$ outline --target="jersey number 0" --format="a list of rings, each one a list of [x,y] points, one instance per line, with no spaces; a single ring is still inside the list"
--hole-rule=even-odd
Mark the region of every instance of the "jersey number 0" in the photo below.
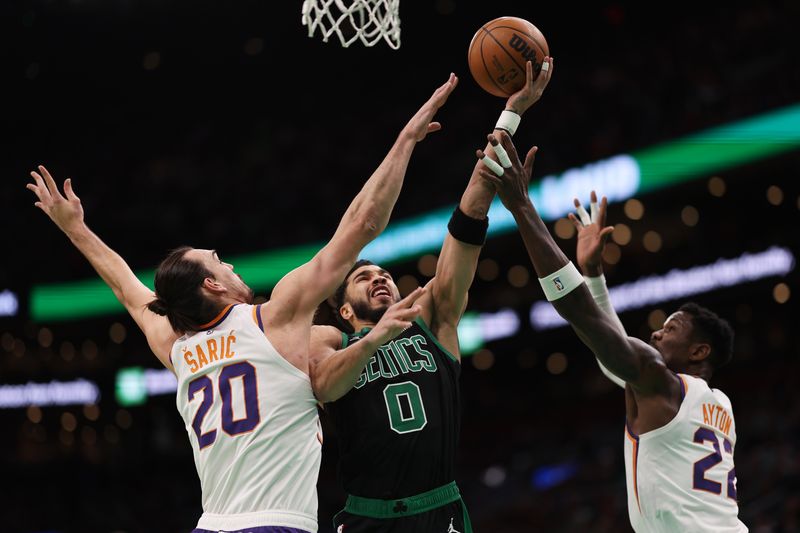
[[[388,413],[390,426],[392,430],[399,434],[409,433],[419,431],[428,423],[419,387],[415,383],[408,381],[387,385],[383,392]]]

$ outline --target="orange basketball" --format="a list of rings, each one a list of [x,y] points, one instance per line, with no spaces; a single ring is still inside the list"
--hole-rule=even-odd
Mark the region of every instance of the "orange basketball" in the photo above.
[[[476,32],[469,46],[468,61],[471,74],[477,83],[485,90],[494,96],[507,97],[521,89],[525,85],[526,63],[529,59],[533,63],[534,77],[538,76],[544,57],[550,54],[545,37],[538,28],[526,20],[515,17],[499,17],[485,24]]]

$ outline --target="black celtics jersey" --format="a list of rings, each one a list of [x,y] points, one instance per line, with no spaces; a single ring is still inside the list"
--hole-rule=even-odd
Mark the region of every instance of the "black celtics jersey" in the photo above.
[[[419,317],[408,329],[383,346],[371,357],[354,387],[342,398],[325,406],[334,423],[339,445],[339,477],[347,494],[369,498],[394,499],[415,495],[444,485],[454,480],[454,465],[460,425],[460,395],[458,383],[460,363],[442,346]],[[345,346],[359,340],[369,330],[363,330],[342,339]]]

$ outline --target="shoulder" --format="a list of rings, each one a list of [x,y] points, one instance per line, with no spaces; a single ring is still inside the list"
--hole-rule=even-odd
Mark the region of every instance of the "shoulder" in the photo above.
[[[335,327],[324,325],[315,325],[311,328],[309,348],[309,361],[313,367],[329,357],[343,347],[343,333]]]
[[[343,334],[337,327],[326,325],[314,325],[311,329],[311,341],[312,347],[322,345],[338,349],[342,347]]]
[[[729,397],[721,390],[716,388],[711,388],[709,385],[709,388],[714,396],[715,396],[721,405],[729,410],[732,410],[732,403]]]

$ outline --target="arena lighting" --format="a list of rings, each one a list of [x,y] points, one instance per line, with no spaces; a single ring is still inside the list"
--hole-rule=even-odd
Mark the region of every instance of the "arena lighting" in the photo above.
[[[118,370],[116,378],[116,397],[119,404],[125,406],[141,405],[146,402],[147,397],[151,396],[175,393],[177,389],[177,381],[175,376],[169,369],[144,369],[140,367],[129,367]]]
[[[16,294],[10,290],[7,289],[0,292],[0,316],[12,317],[17,315],[19,306],[19,302]]]
[[[69,382],[52,381],[48,383],[32,383],[13,385],[0,385],[0,408],[15,408],[32,406],[77,405],[96,404],[100,398],[99,387],[93,382],[82,379]]]
[[[676,299],[773,276],[784,276],[794,268],[795,258],[788,248],[772,247],[762,252],[753,254],[745,253],[734,259],[719,259],[714,263],[694,267],[684,270],[674,269],[662,275],[647,276],[632,282],[609,288],[611,302],[617,313]],[[535,330],[544,330],[567,325],[566,321],[560,316],[549,302],[540,301],[533,304],[530,311],[530,322]]]
[[[534,471],[531,477],[531,485],[538,490],[545,490],[561,484],[567,481],[578,473],[578,465],[572,461],[558,464],[546,466],[541,466]]]
[[[518,332],[520,327],[520,320],[518,315],[513,309],[502,309],[494,313],[482,313],[468,312],[464,314],[458,326],[458,334],[460,350],[462,355],[470,355],[482,347],[485,342],[512,336]]]
[[[661,144],[630,155],[623,154],[566,171],[558,176],[547,176],[530,187],[530,194],[545,220],[553,220],[572,210],[572,198],[586,198],[593,188],[608,197],[610,202],[623,201],[636,194],[642,194],[695,178],[706,178],[707,174],[800,148],[800,103],[791,106]],[[32,287],[30,301],[31,318],[37,321],[56,321],[121,312],[125,309],[118,303],[111,290],[99,279]],[[365,249],[362,256],[385,265],[404,260],[437,250],[441,245],[454,206],[448,206],[419,216],[393,223],[372,243]],[[321,248],[322,242],[228,258],[238,272],[254,290],[268,291],[287,272],[311,258]],[[490,221],[489,236],[515,231],[514,218],[495,200],[489,212]],[[152,287],[153,270],[136,274],[147,285]]]

